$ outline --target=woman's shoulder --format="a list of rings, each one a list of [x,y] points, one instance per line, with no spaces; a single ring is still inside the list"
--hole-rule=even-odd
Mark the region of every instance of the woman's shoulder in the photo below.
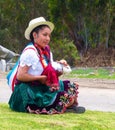
[[[31,51],[29,50],[37,51],[35,47],[32,43],[29,43],[24,49],[22,53],[23,53],[28,50]]]
[[[25,66],[23,65],[28,65],[29,66],[35,64],[37,64],[39,60],[39,57],[36,51],[34,46],[33,45],[29,45],[25,47],[20,57],[20,65]]]
[[[38,55],[38,54],[37,50],[33,44],[28,44],[23,50],[21,55],[28,55],[26,54],[31,55]]]
[[[24,59],[28,58],[26,59],[31,58],[38,58],[38,54],[39,55],[36,49],[33,44],[28,44],[24,49],[22,52],[21,57],[20,55],[21,59],[25,58]]]

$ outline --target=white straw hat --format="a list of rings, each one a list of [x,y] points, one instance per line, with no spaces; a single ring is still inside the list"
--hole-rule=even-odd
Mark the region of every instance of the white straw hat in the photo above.
[[[54,24],[50,22],[45,20],[46,19],[42,17],[38,17],[38,18],[33,19],[30,21],[28,26],[26,30],[25,31],[25,38],[28,40],[30,40],[30,34],[34,28],[35,28],[40,25],[48,25],[52,32],[54,28]]]

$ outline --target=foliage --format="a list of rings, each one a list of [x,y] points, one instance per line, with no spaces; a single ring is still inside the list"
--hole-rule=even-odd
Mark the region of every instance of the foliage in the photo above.
[[[109,47],[107,46],[115,43],[108,43],[110,38],[113,38],[109,35],[111,31],[111,26],[114,24],[113,19],[115,14],[115,10],[114,5],[115,4],[113,0],[97,0],[92,2],[92,0],[81,1],[79,0],[64,0],[60,1],[56,0],[50,0],[52,1],[47,0],[48,2],[50,15],[52,19],[55,23],[57,27],[58,27],[60,31],[66,27],[66,29],[70,35],[72,39],[74,44],[77,48],[80,53],[82,53],[83,50],[87,50],[88,47],[92,47],[95,48],[99,46],[101,44],[105,44],[102,46]],[[66,36],[67,36],[65,30],[63,30],[65,35]],[[62,23],[62,27],[60,30],[60,26]],[[82,40],[82,43],[80,39],[79,41],[79,36]]]
[[[40,16],[44,16],[46,19],[50,20],[55,23],[55,28],[52,36],[52,41],[55,47],[58,40],[64,42],[63,47],[64,49],[65,43],[65,39],[69,40],[67,41],[72,41],[71,44],[73,44],[77,50],[77,55],[78,53],[81,59],[85,53],[86,54],[85,52],[87,52],[89,48],[96,48],[100,46],[103,46],[107,48],[110,47],[115,47],[115,36],[114,38],[115,32],[115,1],[113,0],[87,0],[83,1],[79,0],[16,0],[0,0],[0,40],[0,44],[11,50],[17,52],[15,53],[20,53],[23,48],[27,42],[25,38],[24,37],[24,32],[27,26],[28,26],[28,22],[32,19]],[[54,48],[56,53],[58,48]]]
[[[0,1],[0,7],[1,5],[0,12],[1,12],[0,15],[1,27],[0,25],[1,30],[0,31],[0,35],[3,34],[3,36],[1,40],[1,45],[2,45],[16,52],[20,52],[23,48],[27,41],[25,40],[24,36],[24,32],[27,26],[28,26],[28,22],[32,19],[36,17],[38,17],[42,15],[45,16],[46,12],[42,11],[42,7],[45,8],[46,8],[44,1],[40,0],[39,1],[37,0],[18,0],[19,1],[11,0],[7,0],[3,1],[4,0]],[[4,33],[4,29],[8,31],[6,31]]]
[[[63,130],[61,129],[72,130],[76,129],[81,130],[114,130],[115,126],[114,122],[115,118],[115,113],[113,112],[107,112],[89,111],[87,109],[86,113],[82,114],[78,114],[70,112],[58,115],[41,115],[29,114],[25,113],[17,112],[12,111],[9,109],[7,104],[0,104],[1,108],[0,106],[0,129],[3,130],[19,130],[23,129],[26,130],[30,129],[38,130],[36,129],[45,130]]]
[[[71,66],[76,64],[75,63],[75,62],[78,57],[79,57],[75,47],[72,43],[72,42],[66,39],[62,39],[64,40],[58,40],[52,41],[54,42],[50,44],[52,52],[54,55],[54,60],[59,60],[63,59],[67,60],[67,61]]]

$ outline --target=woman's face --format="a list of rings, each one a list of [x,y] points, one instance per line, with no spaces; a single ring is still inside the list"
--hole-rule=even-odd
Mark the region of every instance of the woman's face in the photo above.
[[[34,32],[33,34],[34,40],[34,42],[43,48],[47,45],[48,45],[48,44],[50,41],[51,31],[49,27],[44,27],[40,30],[39,31],[38,33]]]

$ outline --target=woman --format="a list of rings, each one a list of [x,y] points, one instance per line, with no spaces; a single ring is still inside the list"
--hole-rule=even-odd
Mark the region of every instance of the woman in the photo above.
[[[41,17],[31,20],[25,32],[25,37],[26,39],[31,41],[26,47],[23,51],[20,57],[19,65],[16,79],[15,88],[11,96],[9,101],[9,105],[11,109],[16,111],[23,112],[35,113],[37,114],[44,113],[48,114],[63,113],[71,106],[76,106],[78,105],[77,100],[78,90],[77,92],[78,86],[76,83],[70,83],[70,81],[59,81],[59,76],[63,73],[61,69],[56,69],[54,65],[53,67],[54,62],[55,64],[57,63],[53,61],[52,54],[48,45],[50,41],[51,32],[53,31],[54,27],[53,23],[47,21],[42,17]],[[85,110],[84,108],[77,110],[76,108],[76,112],[84,112]],[[66,62],[61,61],[60,60],[61,64],[67,65],[64,63]]]

